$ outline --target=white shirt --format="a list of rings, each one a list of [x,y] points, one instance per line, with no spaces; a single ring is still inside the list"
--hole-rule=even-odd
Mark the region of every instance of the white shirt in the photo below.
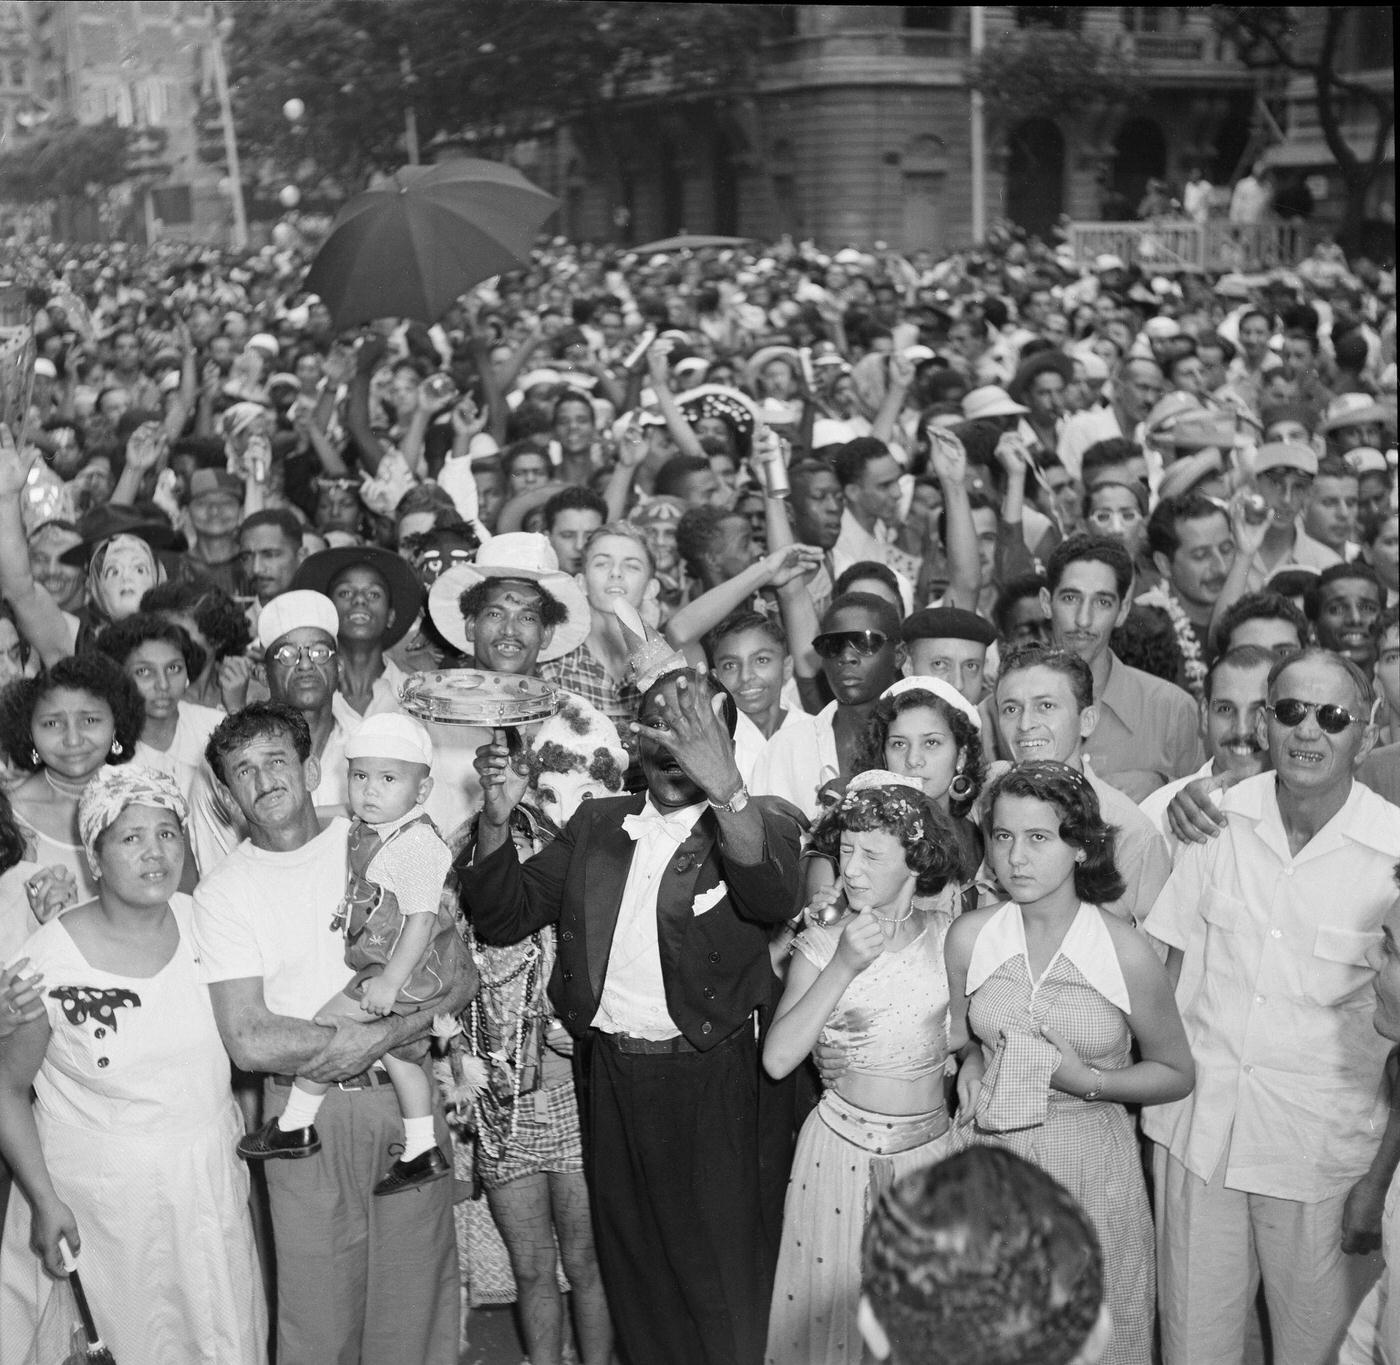
[[[757,725],[741,711],[738,716],[734,738],[736,764],[746,787],[753,792],[752,777],[755,766],[773,737],[765,737]],[[783,694],[784,712],[774,737],[791,725],[800,727],[806,719],[806,713],[802,711],[800,703],[788,699],[786,686]]]
[[[1224,1183],[1229,1189],[1314,1203],[1341,1193],[1366,1172],[1380,1143],[1389,1113],[1382,1074],[1391,1044],[1374,1031],[1374,951],[1381,941],[1381,921],[1396,893],[1390,874],[1400,850],[1400,810],[1355,781],[1343,807],[1295,856],[1289,847],[1277,799],[1275,774],[1269,771],[1235,785],[1220,802],[1228,824],[1216,839],[1184,848],[1144,927],[1150,935],[1185,954],[1176,997],[1197,1069],[1196,1090],[1182,1101],[1143,1109],[1142,1128],[1200,1179],[1209,1181],[1224,1162]]]
[[[704,800],[675,811],[661,812],[648,796],[641,813],[648,827],[636,841],[618,914],[599,1007],[592,1022],[601,1031],[658,1040],[676,1037],[681,1032],[668,1012],[659,950],[657,897],[660,881],[674,854],[706,807]]]
[[[133,752],[133,762],[164,772],[174,780],[188,800],[200,768],[204,766],[204,750],[210,736],[226,716],[225,711],[180,700],[177,704],[177,723],[172,743],[166,751],[157,750],[144,741],[138,741]]]
[[[790,712],[788,722],[772,737],[754,765],[751,788],[752,794],[778,796],[786,799],[814,819],[822,810],[816,794],[824,784],[839,776],[839,762],[833,724],[838,704],[834,701],[816,715]]]
[[[343,933],[330,927],[345,890],[347,821],[337,817],[318,836],[296,850],[281,853],[257,848],[245,840],[201,880],[194,894],[193,932],[202,983],[262,977],[265,1006],[275,1014],[310,1020],[349,980]]]
[[[361,720],[377,714],[402,712],[399,697],[400,689],[407,676],[387,655],[383,658],[384,670],[372,685],[370,700],[364,713],[357,712],[338,690],[332,696],[332,708],[336,719],[349,730],[356,728]]]
[[[1186,785],[1200,778],[1213,776],[1213,759],[1208,761],[1195,772],[1170,782],[1152,792],[1139,803],[1139,808],[1163,836],[1174,859],[1177,849],[1177,841],[1171,830],[1167,812],[1170,802]]]
[[[841,531],[831,553],[834,578],[838,577],[847,569],[858,562],[873,561],[888,566],[895,575],[906,613],[914,610],[914,585],[907,576],[893,567],[891,560],[901,553],[891,542],[889,529],[881,522],[877,522],[873,533],[866,531],[846,507],[842,515]]]

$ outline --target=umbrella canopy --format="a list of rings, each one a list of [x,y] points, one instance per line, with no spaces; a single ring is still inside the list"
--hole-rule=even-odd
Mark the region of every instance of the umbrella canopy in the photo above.
[[[662,239],[629,249],[638,254],[660,254],[688,250],[699,250],[705,248],[733,248],[746,245],[753,239],[741,237],[688,234]]]
[[[359,194],[342,207],[306,278],[305,289],[320,296],[340,328],[382,317],[406,317],[434,323],[456,298],[481,281],[523,264],[540,225],[551,215],[559,202],[506,165],[470,158],[430,167],[403,167],[385,186]]]

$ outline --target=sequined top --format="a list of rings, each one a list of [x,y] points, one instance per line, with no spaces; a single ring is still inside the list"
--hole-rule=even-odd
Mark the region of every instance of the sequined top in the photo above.
[[[942,1071],[947,1054],[949,991],[944,956],[944,939],[953,919],[945,908],[928,911],[925,926],[918,937],[899,951],[884,953],[850,983],[822,1031],[821,1042],[847,1053],[850,1070],[879,1079],[917,1080]],[[832,959],[839,943],[842,928],[811,925],[799,935],[793,948],[820,970]]]

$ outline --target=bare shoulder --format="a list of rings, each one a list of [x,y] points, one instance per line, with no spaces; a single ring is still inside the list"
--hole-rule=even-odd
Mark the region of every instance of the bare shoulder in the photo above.
[[[1128,921],[1100,907],[1094,907],[1105,925],[1124,972],[1163,971],[1162,966],[1145,932]]]

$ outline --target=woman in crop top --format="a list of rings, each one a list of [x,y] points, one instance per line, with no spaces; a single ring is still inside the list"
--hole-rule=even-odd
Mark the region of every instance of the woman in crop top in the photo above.
[[[816,836],[839,838],[840,882],[817,895],[806,911],[810,924],[797,938],[783,998],[764,1045],[764,1065],[771,1077],[782,1078],[801,1064],[818,1040],[838,1046],[849,1060],[801,1129],[789,1184],[766,1353],[768,1365],[858,1362],[863,1348],[857,1326],[862,1238],[876,1198],[902,1175],[939,1160],[949,1149],[945,1078],[949,998],[942,950],[951,915],[929,903],[955,872],[958,852],[946,819],[910,779],[883,769],[857,774],[839,804],[823,818]],[[819,922],[844,898],[850,911],[834,925]]]

